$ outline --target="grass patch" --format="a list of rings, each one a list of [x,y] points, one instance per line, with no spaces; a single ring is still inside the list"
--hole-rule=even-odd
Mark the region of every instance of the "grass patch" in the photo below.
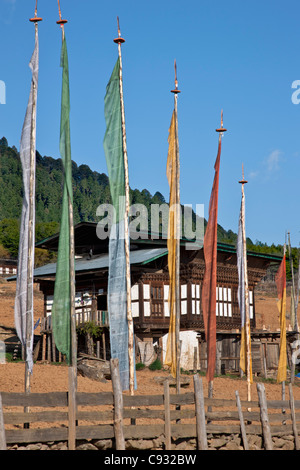
[[[161,370],[162,368],[162,364],[160,360],[158,359],[157,359],[149,365],[149,370],[155,371],[156,370]]]

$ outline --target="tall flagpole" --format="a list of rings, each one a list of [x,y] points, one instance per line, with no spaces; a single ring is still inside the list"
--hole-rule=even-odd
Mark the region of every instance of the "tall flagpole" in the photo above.
[[[113,40],[118,46],[118,50],[120,66],[120,73],[119,77],[120,93],[121,116],[122,128],[123,152],[124,162],[125,184],[125,215],[124,220],[125,242],[126,272],[126,278],[127,310],[128,336],[129,371],[129,384],[130,394],[134,395],[134,370],[135,366],[134,349],[134,341],[133,322],[131,304],[131,284],[130,263],[129,230],[128,223],[130,202],[129,197],[129,186],[128,163],[125,120],[125,115],[123,93],[122,63],[121,44],[125,42],[125,39],[121,37],[119,19],[117,16],[118,30],[118,37]]]
[[[34,257],[34,247],[33,249],[35,226],[34,225],[35,216],[34,212],[35,206],[35,175],[36,141],[36,110],[37,102],[36,98],[37,88],[35,81],[33,79],[32,84],[32,106],[31,125],[30,148],[30,169],[29,192],[29,207],[28,242],[27,282],[27,304],[26,313],[27,311],[26,320],[26,345],[25,352],[26,356],[30,344],[32,340],[33,329],[32,320],[32,316],[27,313],[33,311],[33,279]],[[30,393],[31,385],[31,373],[28,366],[28,358],[26,358],[25,365],[25,393]],[[37,16],[37,0],[36,0],[35,11],[35,16],[29,19],[29,21],[34,23],[35,27],[35,41],[37,41],[38,35],[38,22],[43,19]]]
[[[298,302],[298,299],[296,295],[295,286],[294,271],[293,264],[293,260],[291,252],[291,247],[290,232],[287,232],[288,238],[288,243],[289,259],[292,278],[291,295],[291,308],[290,306],[291,314],[290,316],[291,320],[291,326],[293,330],[293,331],[298,332],[297,310],[297,306],[296,302]],[[295,374],[295,365],[294,361],[292,361],[291,368],[291,380],[292,382]]]
[[[242,166],[242,180],[238,181],[241,184],[242,198],[243,203],[241,215],[242,221],[242,234],[243,248],[244,270],[244,280],[245,302],[245,323],[246,345],[246,349],[247,381],[247,393],[248,401],[251,401],[251,346],[250,325],[249,302],[248,276],[247,261],[247,252],[246,241],[245,222],[244,199],[245,196],[244,191],[244,185],[249,182],[245,180],[244,175],[244,170]]]
[[[291,299],[291,319],[292,327],[293,331],[297,331],[297,321],[295,305],[295,283],[294,276],[293,261],[291,251],[291,249],[290,232],[287,232],[288,238],[288,243],[289,259],[291,271],[292,278]]]
[[[223,115],[223,110],[221,110],[221,118],[220,127],[215,130],[219,134],[218,143],[218,154],[217,159],[215,165],[215,175],[212,192],[215,188],[215,180],[217,184],[217,197],[216,206],[215,210],[217,211],[218,205],[218,197],[219,175],[219,170],[220,169],[216,170],[216,166],[217,162],[220,157],[221,153],[221,143],[224,132],[228,132],[226,128],[224,128]],[[213,398],[213,378],[208,383],[208,398]],[[216,258],[217,256],[217,216],[216,214],[215,227],[216,232],[214,233],[215,239],[216,246],[215,247]],[[214,283],[214,291],[216,291],[217,269],[216,264],[213,275],[214,279],[213,285]],[[216,181],[216,171],[218,172],[218,176]],[[217,257],[214,262],[217,263]],[[214,314],[216,316],[216,311],[215,309]],[[211,304],[208,308],[211,309]],[[216,302],[214,308],[216,309]],[[207,356],[209,353],[207,350]],[[213,191],[212,193],[211,198],[213,194]],[[210,292],[210,296],[212,295]],[[210,315],[212,314],[210,311]],[[211,409],[209,406],[209,410]],[[211,205],[211,199],[210,202]],[[209,216],[210,219],[210,213]],[[208,362],[208,357],[207,360]]]
[[[69,401],[68,399],[69,417],[69,427],[68,431],[69,433],[68,438],[69,450],[75,450],[76,440],[76,402],[77,380],[77,355],[76,332],[75,292],[75,262],[74,231],[73,208],[72,202],[69,193],[68,196],[69,220],[69,229],[70,251],[69,259],[70,265],[70,307],[71,329],[71,354],[70,363],[68,369]],[[62,18],[60,5],[60,1],[58,0],[59,18],[56,24],[60,25],[62,32],[62,41],[64,41],[65,37],[64,25],[68,22]]]
[[[278,365],[277,379],[277,383],[282,383],[282,396],[285,397],[285,383],[287,375],[287,362],[286,339],[286,241],[284,245],[283,256],[282,261],[276,275],[275,279],[277,288],[278,298],[277,306],[279,311],[280,329],[280,347]]]
[[[283,380],[282,383],[282,400],[286,399],[285,398],[285,380]],[[294,293],[294,287],[292,284],[291,303],[291,308],[294,308],[294,297],[293,299]],[[289,259],[291,260],[290,247],[290,234],[288,231],[288,236],[289,254]],[[295,375],[295,373],[293,361],[292,362],[291,374]],[[283,256],[287,255],[286,254],[286,244],[285,242],[284,247]],[[291,268],[291,269],[293,273],[293,264],[291,261]],[[292,319],[293,317],[294,311],[293,313],[292,311]],[[284,333],[286,337],[286,330]]]
[[[176,386],[177,394],[180,394],[180,234],[180,229],[181,225],[180,220],[180,171],[179,150],[178,127],[178,117],[177,108],[178,94],[181,92],[178,88],[176,59],[174,62],[175,78],[175,88],[171,91],[174,95],[175,132],[175,142],[176,164],[175,174],[176,188],[176,201],[175,206],[176,210],[175,217],[175,227],[174,233],[176,242],[175,255],[175,309],[176,313],[175,328],[176,360]]]

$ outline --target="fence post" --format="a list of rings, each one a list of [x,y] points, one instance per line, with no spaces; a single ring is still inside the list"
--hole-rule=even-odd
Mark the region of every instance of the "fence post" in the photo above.
[[[0,450],[7,450],[6,441],[5,431],[3,414],[2,399],[1,392],[0,394]]]
[[[117,358],[110,359],[111,377],[113,390],[114,404],[114,430],[116,442],[116,450],[125,450],[125,443],[123,427],[123,398],[121,385],[119,371],[119,362]]]
[[[259,401],[260,410],[260,414],[262,426],[263,436],[266,450],[273,450],[273,447],[270,427],[267,408],[267,402],[265,392],[265,388],[263,384],[259,383],[257,383],[257,389]]]
[[[292,383],[290,383],[289,386],[289,397],[291,412],[292,419],[292,423],[295,440],[295,450],[299,450],[300,449],[299,442],[297,427],[295,411],[295,407],[293,394],[292,387]]]
[[[236,399],[239,417],[240,421],[241,431],[244,447],[244,450],[249,450],[249,448],[246,431],[245,426],[241,404],[239,395],[238,391],[235,392],[236,396]]]
[[[105,337],[105,333],[103,330],[102,337],[103,355],[103,359],[106,360],[106,348]]]
[[[282,384],[282,401],[285,401],[285,381],[283,381]],[[284,407],[282,409],[282,414],[285,415],[286,411]],[[286,425],[286,420],[283,420],[282,423],[284,425]]]
[[[165,446],[166,450],[171,450],[171,429],[170,408],[170,398],[169,385],[169,381],[165,379],[164,384],[164,398],[165,418]]]
[[[198,360],[198,348],[196,347],[194,347],[194,353],[193,370],[195,375],[197,372],[198,367],[197,366],[198,362],[197,358]]]
[[[196,419],[196,423],[197,441],[199,450],[208,450],[205,416],[204,399],[202,379],[200,379],[197,373],[194,377],[194,383],[195,403]]]

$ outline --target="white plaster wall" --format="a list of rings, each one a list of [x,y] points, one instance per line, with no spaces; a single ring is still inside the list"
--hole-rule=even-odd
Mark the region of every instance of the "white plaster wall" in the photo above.
[[[194,364],[194,348],[197,347],[198,352],[198,347],[197,332],[193,331],[180,331],[180,341],[182,341],[181,351],[180,366],[182,368],[185,370],[193,370]],[[167,345],[167,340],[168,334],[163,336],[163,361],[165,357]],[[197,352],[197,369],[199,369],[199,358]]]

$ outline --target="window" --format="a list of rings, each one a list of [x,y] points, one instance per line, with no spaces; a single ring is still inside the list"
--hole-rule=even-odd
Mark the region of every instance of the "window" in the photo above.
[[[169,285],[165,284],[167,285],[164,285],[164,315],[165,317],[169,317],[170,316],[169,305]]]
[[[187,286],[186,284],[182,284],[181,287],[181,315],[186,315],[187,313]]]
[[[231,288],[224,287],[220,286],[217,286],[216,295],[216,315],[221,317],[232,317],[232,301]]]
[[[191,287],[191,291],[192,309],[192,314],[200,315],[200,299],[201,293],[200,284],[192,284]]]
[[[150,295],[151,311],[151,315],[154,317],[163,317],[164,309],[164,296],[163,285],[161,284],[152,283],[150,286]]]
[[[253,291],[251,290],[249,290],[249,315],[250,319],[253,319],[254,317],[254,300]]]
[[[107,311],[107,296],[106,294],[102,294],[97,296],[97,310],[102,311]]]
[[[139,286],[138,284],[134,284],[131,288],[131,307],[133,319],[139,317]]]

